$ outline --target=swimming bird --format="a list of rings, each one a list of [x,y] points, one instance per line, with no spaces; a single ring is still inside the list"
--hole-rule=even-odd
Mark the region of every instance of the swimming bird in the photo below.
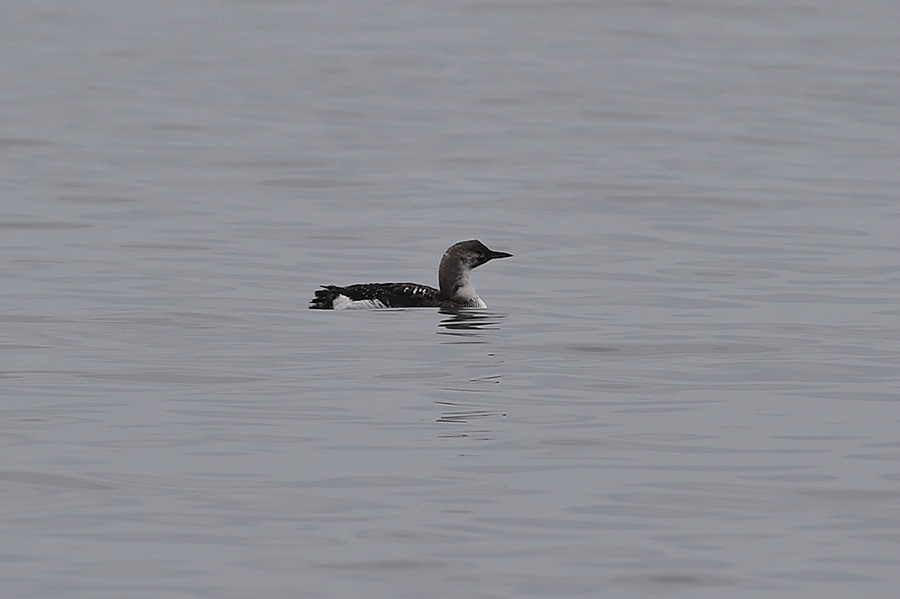
[[[391,308],[410,307],[436,307],[446,309],[471,308],[487,308],[486,304],[476,293],[470,281],[470,271],[494,259],[512,257],[510,253],[493,251],[477,240],[457,242],[446,250],[440,262],[438,274],[439,289],[417,283],[379,283],[357,284],[344,287],[328,285],[316,291],[309,307],[313,309]]]

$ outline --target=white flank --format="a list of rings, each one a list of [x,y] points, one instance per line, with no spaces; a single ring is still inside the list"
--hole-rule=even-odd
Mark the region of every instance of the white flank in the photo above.
[[[387,308],[381,301],[372,299],[368,300],[353,300],[342,294],[338,294],[333,301],[333,309],[337,310],[350,309],[374,309]]]

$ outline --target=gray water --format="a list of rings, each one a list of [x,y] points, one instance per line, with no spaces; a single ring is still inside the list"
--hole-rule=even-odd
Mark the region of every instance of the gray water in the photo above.
[[[64,1],[5,2],[0,27],[0,356],[0,591],[8,598],[507,597],[895,597],[900,581],[900,15],[896,2],[516,2]],[[438,259],[450,243],[471,237],[515,256],[475,270],[473,283],[490,308],[453,315],[427,310],[325,312],[305,308],[318,285],[400,280],[434,284]]]

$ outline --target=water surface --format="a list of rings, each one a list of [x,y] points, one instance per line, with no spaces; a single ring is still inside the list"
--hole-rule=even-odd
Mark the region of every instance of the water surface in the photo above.
[[[900,307],[900,170],[900,15],[891,3],[603,3],[511,2],[351,4],[268,2],[124,2],[10,4],[2,22],[0,235],[2,320],[0,516],[4,533],[0,567],[5,597],[750,597],[895,596],[900,562]],[[317,285],[403,280],[432,284],[445,247],[471,237],[515,256],[475,270],[473,282],[490,308],[453,315],[427,310],[328,312],[305,309]]]

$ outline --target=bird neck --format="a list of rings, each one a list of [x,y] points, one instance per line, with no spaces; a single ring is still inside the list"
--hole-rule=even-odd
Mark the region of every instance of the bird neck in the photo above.
[[[470,281],[470,268],[457,259],[452,261],[445,256],[441,263],[439,271],[439,280],[440,292],[442,296],[457,304],[466,304],[478,297]]]

